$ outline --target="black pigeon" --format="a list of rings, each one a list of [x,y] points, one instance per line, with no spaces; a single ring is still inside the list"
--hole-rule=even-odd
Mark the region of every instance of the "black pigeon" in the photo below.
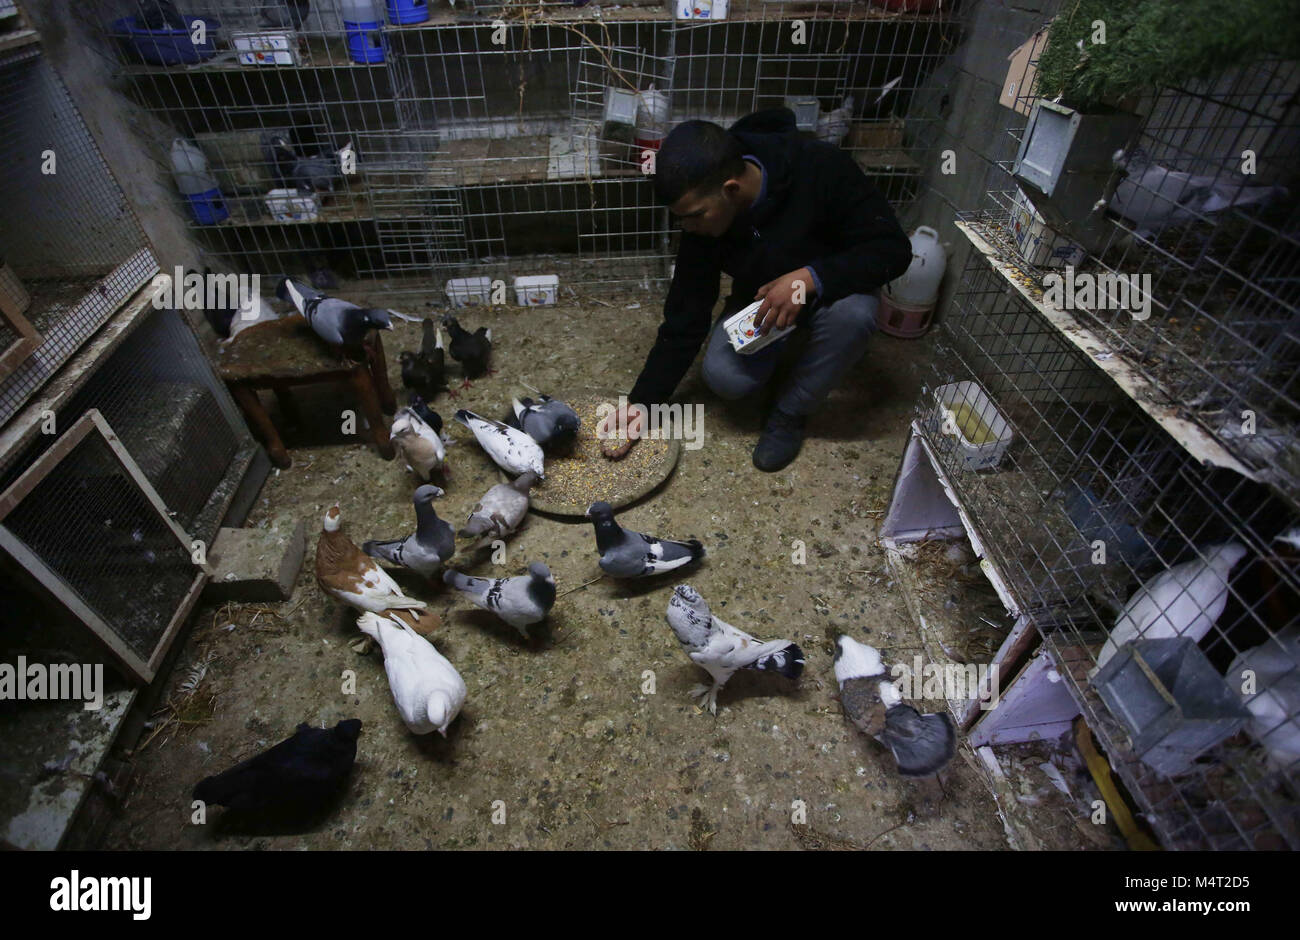
[[[443,348],[441,334],[431,319],[425,318],[422,325],[423,335],[419,352],[403,351],[399,355],[403,385],[425,399],[431,399],[440,391],[448,391],[445,375],[445,352]]]
[[[451,357],[461,364],[466,377],[461,387],[468,388],[472,386],[471,379],[493,372],[488,366],[491,349],[491,332],[489,328],[480,327],[472,334],[463,328],[455,317],[449,314],[443,316],[443,325],[448,328],[451,338],[449,350]]]
[[[428,425],[435,433],[441,434],[443,427],[443,419],[437,412],[431,409],[420,395],[414,393],[409,396],[408,405],[424,423]]]
[[[194,788],[194,799],[240,811],[265,811],[286,810],[304,814],[320,809],[343,788],[355,760],[357,739],[363,726],[359,719],[342,720],[332,729],[316,728],[301,723],[292,737],[220,774],[206,778]]]

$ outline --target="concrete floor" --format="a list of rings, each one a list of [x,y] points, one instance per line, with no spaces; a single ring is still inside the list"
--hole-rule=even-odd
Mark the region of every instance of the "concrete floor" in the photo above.
[[[749,462],[762,414],[756,406],[727,407],[706,391],[694,367],[679,397],[705,403],[706,444],[683,455],[667,485],[619,517],[626,526],[665,536],[701,538],[709,556],[688,576],[721,617],[763,638],[789,637],[804,647],[808,665],[797,686],[775,677],[738,673],[721,693],[717,718],[697,710],[686,693],[704,674],[684,656],[663,617],[675,578],[631,585],[603,580],[560,597],[541,641],[528,645],[516,632],[442,587],[398,577],[445,619],[434,641],[465,677],[469,699],[447,738],[411,736],[395,713],[379,651],[364,657],[350,650],[356,614],[321,594],[311,573],[323,511],[337,499],[354,542],[409,532],[414,479],[399,462],[383,462],[370,447],[340,442],[336,417],[350,402],[328,390],[302,402],[320,425],[286,434],[295,466],[270,478],[247,524],[290,531],[299,519],[308,519],[308,555],[292,599],[273,610],[199,608],[173,684],[202,656],[216,656],[184,714],[194,723],[169,727],[135,752],[136,785],[104,838],[109,848],[766,848],[1000,849],[1008,846],[998,809],[968,753],[959,753],[939,784],[899,779],[886,752],[852,728],[841,715],[831,666],[832,637],[843,631],[909,660],[920,643],[875,540],[929,353],[930,343],[881,337],[823,414],[814,420],[802,456],[781,474],[761,475]],[[510,307],[467,312],[466,325],[493,327],[496,375],[479,381],[457,404],[491,415],[502,413],[521,380],[557,395],[630,388],[659,322],[659,305],[641,296],[531,310]],[[299,722],[327,724],[357,716],[365,723],[348,794],[320,829],[302,834],[233,833],[189,823],[192,785],[288,735]],[[533,516],[509,544],[508,574],[537,559],[549,564],[563,593],[599,575],[590,525]],[[453,476],[438,513],[458,524],[498,475],[464,428],[449,420]],[[1064,807],[1045,811],[1038,844],[1048,848],[1092,847]],[[385,338],[395,388],[400,388],[396,352],[418,345],[418,325],[403,324]],[[809,547],[806,566],[790,563],[795,538]],[[790,826],[795,800],[806,806],[807,828]],[[356,671],[356,694],[341,692],[344,670]],[[656,694],[641,693],[646,669],[655,673]],[[491,822],[495,800],[504,802],[506,823]],[[443,396],[433,406],[449,419],[455,407]],[[499,574],[485,559],[473,572]]]

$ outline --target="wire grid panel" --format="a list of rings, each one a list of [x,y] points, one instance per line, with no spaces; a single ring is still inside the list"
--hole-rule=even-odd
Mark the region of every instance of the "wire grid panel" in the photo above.
[[[1131,787],[1136,787],[1168,847],[1264,848],[1300,845],[1296,785],[1300,762],[1300,583],[1300,553],[1279,536],[1296,541],[1296,515],[1274,491],[1227,470],[1207,468],[1191,457],[1040,316],[976,253],[962,272],[962,285],[944,326],[945,343],[920,412],[922,428],[976,529],[987,557],[1069,670],[1073,692]],[[1191,757],[1179,770],[1157,772],[1141,760],[1142,729],[1123,725],[1103,703],[1094,684],[1097,668],[1124,654],[1129,640],[1169,638],[1181,634],[1192,638],[1236,707],[1244,700],[1250,714],[1237,731]],[[1257,672],[1259,693],[1238,695],[1244,669]]]
[[[24,316],[44,339],[40,346],[0,383],[0,423],[6,420],[158,269],[141,228],[56,72],[35,49],[0,57],[0,143],[8,171],[0,176],[0,195],[9,223],[0,227],[0,255],[19,278],[32,301]]]
[[[5,549],[104,639],[122,665],[139,678],[148,682],[179,621],[176,614],[194,595],[204,571],[194,563],[186,537],[169,519],[128,455],[116,449],[111,427],[93,409],[71,427],[63,438],[0,498],[0,528]]]

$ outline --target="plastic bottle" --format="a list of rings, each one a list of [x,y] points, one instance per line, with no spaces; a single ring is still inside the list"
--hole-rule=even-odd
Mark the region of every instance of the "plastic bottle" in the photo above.
[[[354,62],[365,64],[383,62],[385,56],[382,39],[381,27],[383,15],[379,7],[378,0],[341,0],[342,16],[349,53]]]
[[[173,175],[178,189],[186,199],[197,222],[204,225],[216,224],[227,218],[229,214],[215,177],[210,173],[205,155],[197,145],[183,138],[176,138],[172,144],[170,154]]]
[[[907,271],[900,277],[885,285],[881,293],[881,313],[880,328],[888,334],[905,338],[919,337],[928,329],[946,268],[946,254],[936,230],[927,226],[919,226],[911,236],[912,260]]]

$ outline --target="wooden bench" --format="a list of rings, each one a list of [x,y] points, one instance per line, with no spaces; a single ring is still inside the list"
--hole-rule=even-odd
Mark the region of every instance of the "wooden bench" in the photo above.
[[[302,316],[293,315],[246,328],[216,354],[218,372],[253,429],[266,447],[270,458],[277,467],[288,468],[292,461],[275,426],[259,398],[258,391],[271,388],[285,417],[292,422],[298,421],[298,409],[290,393],[291,386],[327,382],[347,382],[355,394],[368,427],[369,436],[383,458],[390,461],[395,456],[384,415],[396,412],[396,398],[387,376],[387,365],[380,335],[372,330],[363,347],[365,355],[360,362],[344,362],[338,353],[314,334]]]

